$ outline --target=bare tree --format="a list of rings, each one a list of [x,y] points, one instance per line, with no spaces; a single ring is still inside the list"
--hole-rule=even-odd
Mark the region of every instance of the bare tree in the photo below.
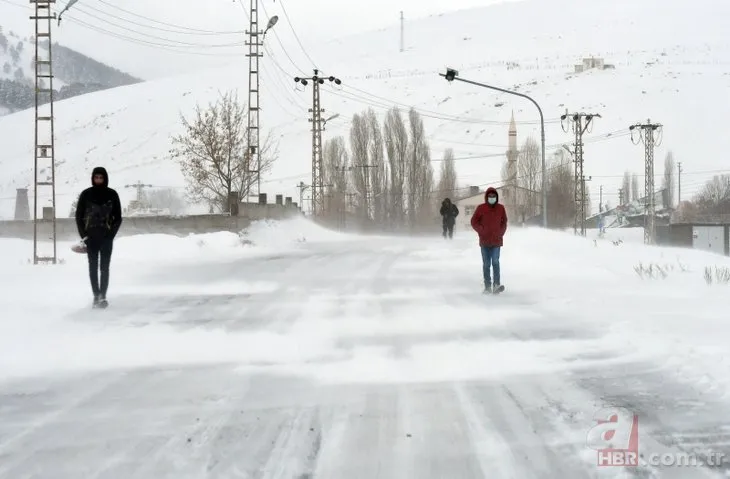
[[[370,191],[368,166],[369,156],[370,134],[369,123],[365,115],[354,114],[350,130],[351,162],[352,183],[355,195],[355,205],[359,216],[366,220],[370,220]]]
[[[631,197],[632,192],[631,191],[631,174],[628,170],[624,172],[622,183],[623,198],[622,196],[623,201],[622,205],[626,205],[630,203],[632,198]]]
[[[631,178],[631,193],[632,201],[635,201],[641,199],[643,195],[640,192],[639,183],[639,179],[638,175],[634,174],[633,174]]]
[[[341,226],[344,226],[346,213],[347,199],[347,186],[348,154],[345,140],[341,135],[326,141],[323,147],[323,158],[325,183],[329,185],[325,210],[327,218]]]
[[[232,193],[236,193],[239,199],[248,196],[251,187],[256,180],[256,175],[250,171],[259,165],[250,165],[249,157],[246,153],[246,105],[239,102],[235,92],[228,92],[220,95],[219,99],[203,110],[199,104],[191,121],[181,115],[184,132],[171,138],[173,147],[170,151],[172,158],[178,160],[187,183],[187,195],[192,202],[204,202],[223,211],[228,211],[229,199]],[[269,170],[278,157],[278,147],[268,135],[260,147],[261,166],[259,175]]]
[[[441,163],[440,172],[440,176],[436,192],[439,198],[449,198],[453,201],[455,198],[457,190],[457,176],[454,157],[454,150],[450,148],[444,151],[443,160]]]
[[[435,214],[432,210],[435,206],[432,201],[434,184],[434,174],[431,162],[430,149],[426,139],[423,121],[420,115],[414,108],[409,111],[409,119],[410,141],[408,150],[407,175],[408,198],[409,202],[408,209],[410,223],[412,228],[416,228],[418,224],[427,221],[431,214]]]
[[[552,228],[565,228],[573,223],[575,211],[575,203],[573,195],[575,182],[575,178],[572,161],[565,150],[559,149],[555,153],[550,165],[548,177],[548,189],[547,193],[548,199],[547,209],[548,217],[548,225]]]
[[[369,130],[369,149],[368,154],[369,158],[368,167],[365,172],[370,175],[369,180],[373,219],[375,223],[381,226],[385,226],[387,217],[387,172],[384,154],[384,137],[376,113],[371,107],[365,114]]]
[[[404,200],[406,171],[406,162],[408,150],[408,132],[399,109],[394,107],[386,115],[383,131],[390,175],[389,197],[390,201],[389,216],[393,225],[401,228],[405,222],[405,204]]]
[[[730,175],[722,175],[720,176],[715,176],[705,184],[698,194],[695,196],[694,201],[697,207],[698,214],[708,219],[715,220],[725,220],[730,219]]]
[[[675,199],[674,195],[675,181],[675,173],[676,163],[673,154],[670,150],[665,157],[663,184],[663,200],[665,209],[673,209]]]
[[[517,182],[521,192],[522,201],[519,202],[521,206],[523,216],[530,217],[534,216],[538,213],[541,173],[541,150],[539,145],[534,138],[528,137],[523,144],[519,154],[518,165],[518,178]]]

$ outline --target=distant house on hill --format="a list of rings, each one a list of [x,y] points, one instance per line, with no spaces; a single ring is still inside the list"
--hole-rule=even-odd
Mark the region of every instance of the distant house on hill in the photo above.
[[[588,70],[593,69],[605,70],[606,69],[615,69],[615,66],[610,64],[606,64],[604,59],[601,57],[587,57],[583,58],[581,63],[575,65],[575,73],[581,73]]]

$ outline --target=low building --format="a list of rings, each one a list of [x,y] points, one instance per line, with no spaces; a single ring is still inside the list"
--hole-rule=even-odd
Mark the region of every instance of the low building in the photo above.
[[[726,256],[730,256],[730,223],[724,224],[706,224],[684,223],[676,223],[665,226],[656,226],[656,241],[658,245],[691,248],[710,252]]]

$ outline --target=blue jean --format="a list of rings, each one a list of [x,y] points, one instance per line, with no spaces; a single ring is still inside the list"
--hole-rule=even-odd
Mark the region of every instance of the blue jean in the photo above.
[[[483,266],[483,277],[485,286],[492,286],[492,281],[490,273],[493,269],[494,283],[496,285],[501,285],[500,268],[500,247],[481,247],[481,251]]]

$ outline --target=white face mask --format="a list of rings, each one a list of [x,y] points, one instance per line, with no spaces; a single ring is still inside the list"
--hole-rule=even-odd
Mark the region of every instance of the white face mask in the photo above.
[[[488,203],[492,205],[493,205],[497,202],[497,198],[495,197],[488,197]]]

